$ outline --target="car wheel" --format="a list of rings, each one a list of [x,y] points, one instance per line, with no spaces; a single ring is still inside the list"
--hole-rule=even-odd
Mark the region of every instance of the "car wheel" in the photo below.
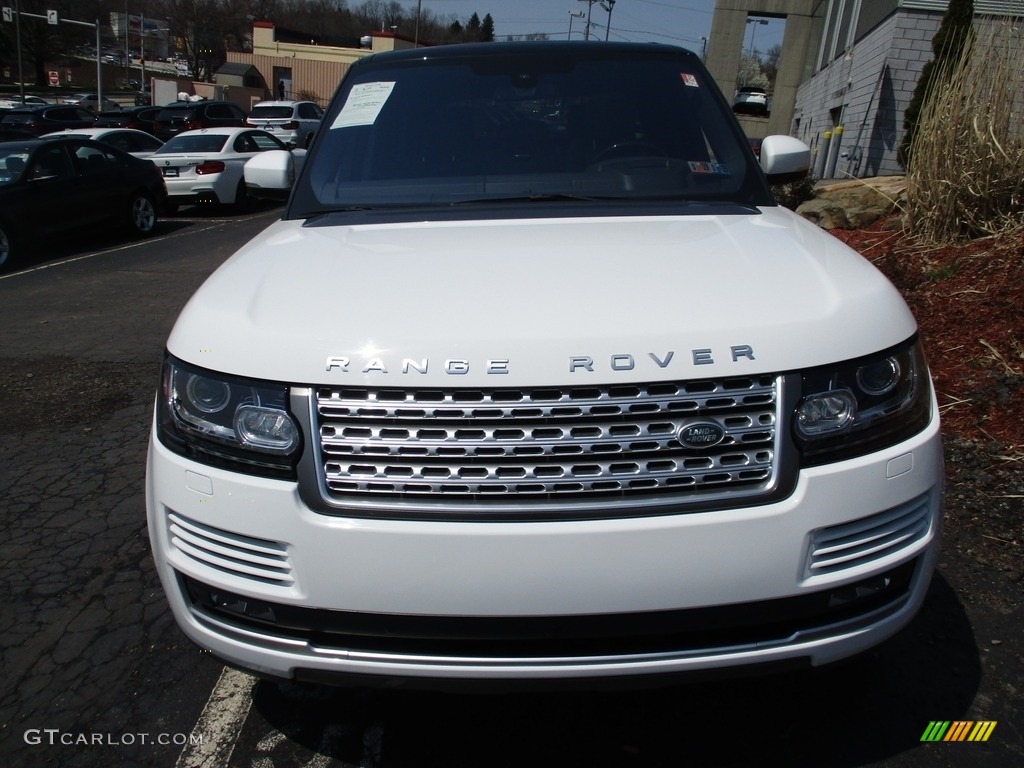
[[[9,228],[4,223],[0,222],[0,272],[10,268],[13,261],[13,243]]]
[[[234,210],[237,212],[246,212],[251,206],[251,200],[244,179],[239,181],[238,185],[236,189],[234,204]]]
[[[131,197],[131,202],[129,212],[129,228],[138,235],[146,235],[152,232],[157,222],[157,213],[155,205],[151,197],[143,192],[135,192]]]

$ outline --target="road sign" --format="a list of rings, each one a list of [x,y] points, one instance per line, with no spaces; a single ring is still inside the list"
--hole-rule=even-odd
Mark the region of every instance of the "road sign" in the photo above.
[[[2,17],[4,22],[13,22],[13,9],[10,7],[2,7]]]
[[[59,25],[59,16],[57,10],[46,10],[48,24],[53,25]]]
[[[59,75],[58,71],[54,70],[50,70],[48,73],[48,81],[50,86],[59,86]]]

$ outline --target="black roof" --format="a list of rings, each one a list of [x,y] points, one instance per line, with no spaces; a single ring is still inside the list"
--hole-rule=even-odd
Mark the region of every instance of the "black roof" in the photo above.
[[[253,72],[260,72],[253,64],[233,62],[227,62],[219,67],[214,74],[221,74],[237,76],[243,76]]]
[[[0,125],[0,142],[6,143],[13,142],[24,142],[38,139],[38,136],[27,131],[5,125]]]
[[[200,99],[195,101],[189,100],[170,102],[159,107],[160,108],[182,108],[195,107],[213,104],[233,104],[235,103],[223,100]]]
[[[20,113],[33,113],[38,112],[56,107],[73,107],[77,105],[68,105],[48,104],[44,105],[36,104],[25,104],[10,108],[4,110],[0,114],[1,118],[3,115],[17,112]]]
[[[12,146],[19,147],[30,148],[38,144],[44,143],[42,139],[37,137],[32,139],[24,138],[0,141],[0,146],[7,148]]]

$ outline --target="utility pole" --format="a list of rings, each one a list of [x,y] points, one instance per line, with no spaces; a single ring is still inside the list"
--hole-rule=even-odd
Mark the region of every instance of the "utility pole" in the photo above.
[[[585,33],[585,40],[589,40],[590,38],[591,17],[592,5],[600,0],[580,0],[580,2],[586,2],[588,5],[587,17]]]
[[[20,0],[16,0],[15,5],[16,41],[17,49],[19,84],[21,102],[24,106],[25,100],[25,95],[23,71],[22,60],[22,54],[20,32]]]
[[[604,41],[608,41],[609,37],[611,16],[616,0],[601,0],[600,5],[607,13],[606,36]]]
[[[99,19],[92,23],[60,18],[57,10],[47,10],[45,15],[36,14],[20,11],[20,0],[15,0],[15,8],[12,15],[10,8],[3,8],[3,18],[5,22],[14,21],[16,25],[16,40],[21,100],[24,104],[24,81],[22,63],[22,53],[20,33],[20,18],[23,16],[45,20],[51,25],[62,23],[91,27],[95,29],[96,37],[97,99],[100,104],[102,97],[102,74],[100,44],[100,26]]]

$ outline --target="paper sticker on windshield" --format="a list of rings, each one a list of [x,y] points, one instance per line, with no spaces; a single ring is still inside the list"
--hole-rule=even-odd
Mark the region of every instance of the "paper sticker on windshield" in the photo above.
[[[699,87],[698,81],[695,76],[689,73],[681,73],[682,80],[686,86],[691,87]]]
[[[332,129],[368,125],[373,125],[391,94],[396,84],[392,82],[378,82],[358,84],[353,86],[344,105],[331,126]]]
[[[731,176],[731,171],[725,164],[712,162],[700,161],[689,161],[688,164],[691,173],[696,174],[726,176]]]

